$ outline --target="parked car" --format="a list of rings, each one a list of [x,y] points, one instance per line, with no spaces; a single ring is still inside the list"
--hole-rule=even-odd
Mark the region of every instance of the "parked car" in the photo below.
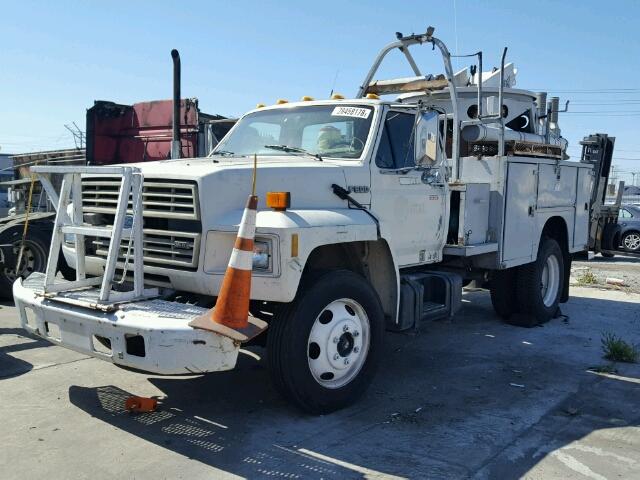
[[[618,223],[621,227],[621,247],[627,251],[634,252],[640,252],[640,206],[630,205],[626,204],[621,206],[618,219]]]

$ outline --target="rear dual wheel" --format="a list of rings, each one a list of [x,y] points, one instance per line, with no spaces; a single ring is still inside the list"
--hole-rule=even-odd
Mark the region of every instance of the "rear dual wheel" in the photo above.
[[[353,272],[340,270],[327,272],[302,286],[297,298],[276,315],[270,326],[267,342],[268,365],[273,382],[281,394],[304,410],[314,414],[327,413],[349,405],[361,395],[371,382],[378,365],[384,329],[384,317],[378,296],[366,280]]]
[[[490,285],[492,303],[496,312],[500,316],[508,323],[519,326],[530,327],[545,323],[555,316],[558,310],[558,305],[566,282],[564,264],[564,257],[559,245],[555,239],[543,237],[539,247],[537,258],[535,262],[495,273]]]

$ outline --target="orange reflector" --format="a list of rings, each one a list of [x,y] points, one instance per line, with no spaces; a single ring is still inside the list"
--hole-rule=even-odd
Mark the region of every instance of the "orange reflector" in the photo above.
[[[293,258],[298,257],[299,251],[299,239],[298,234],[292,234],[291,237],[291,257]]]
[[[313,97],[309,96],[303,96],[301,99],[301,101],[313,101],[314,99]]]
[[[366,96],[367,99],[378,99],[380,98],[377,94],[373,93],[368,93]]]
[[[255,108],[258,109],[262,108],[266,106],[264,103],[258,103]]]
[[[338,99],[342,99],[346,98],[342,95],[337,93],[331,96],[331,99],[335,100]]]
[[[284,104],[288,103],[288,100],[284,99],[278,99],[276,102],[276,104],[281,105],[279,104]]]
[[[290,192],[267,192],[266,197],[266,203],[267,207],[272,208],[277,211],[284,211],[290,207],[290,198],[291,200]]]

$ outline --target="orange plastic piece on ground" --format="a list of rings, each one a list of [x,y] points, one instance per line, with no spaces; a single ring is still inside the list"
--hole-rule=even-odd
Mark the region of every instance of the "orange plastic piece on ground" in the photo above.
[[[157,406],[157,399],[147,397],[131,396],[126,399],[125,404],[125,408],[127,411],[138,412],[152,412],[156,410]]]

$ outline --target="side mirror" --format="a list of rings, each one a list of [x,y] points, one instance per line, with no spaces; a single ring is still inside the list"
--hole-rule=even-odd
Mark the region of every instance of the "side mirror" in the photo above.
[[[431,111],[425,112],[418,112],[415,127],[415,164],[428,167],[437,165],[440,158],[440,154],[438,146],[439,130],[439,116],[437,112]]]

